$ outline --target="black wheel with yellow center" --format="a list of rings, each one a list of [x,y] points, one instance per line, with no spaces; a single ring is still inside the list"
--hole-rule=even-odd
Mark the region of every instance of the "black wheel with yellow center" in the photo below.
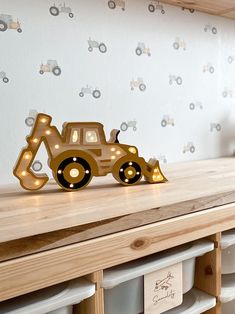
[[[58,167],[56,174],[55,173],[57,181],[62,188],[66,190],[71,191],[82,189],[88,185],[92,178],[92,173],[91,168],[89,164],[85,159],[79,157],[73,156],[75,157],[70,157],[63,160]]]
[[[137,162],[133,161],[126,161],[128,162],[124,162],[120,167],[119,166],[118,173],[115,174],[115,177],[121,184],[126,185],[132,185],[137,183],[141,180],[142,176],[142,173],[140,165]]]

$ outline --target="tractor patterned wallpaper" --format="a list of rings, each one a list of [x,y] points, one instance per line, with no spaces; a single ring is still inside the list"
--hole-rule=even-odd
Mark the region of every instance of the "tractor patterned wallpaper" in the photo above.
[[[157,157],[163,163],[187,160],[209,158],[226,155],[232,155],[235,147],[235,21],[196,12],[184,8],[169,6],[156,1],[142,0],[10,0],[0,0],[0,97],[1,101],[0,130],[1,143],[0,148],[0,183],[13,182],[12,169],[21,148],[25,143],[25,137],[31,130],[37,112],[45,112],[52,115],[57,126],[62,126],[63,121],[99,121],[104,124],[107,137],[112,128],[121,129],[120,142],[138,145],[141,155],[147,158],[153,156]],[[45,148],[41,147],[33,166],[36,171],[47,171]]]

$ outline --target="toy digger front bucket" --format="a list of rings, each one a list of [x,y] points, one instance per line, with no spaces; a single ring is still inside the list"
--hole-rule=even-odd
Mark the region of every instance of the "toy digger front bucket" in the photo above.
[[[26,189],[29,190],[38,190],[42,188],[47,182],[49,178],[46,174],[44,174],[36,175],[30,168],[31,165],[33,160],[33,155],[31,151],[27,149],[23,149],[20,155],[16,165],[14,169],[14,174],[20,181],[21,186]]]
[[[143,170],[144,175],[145,179],[148,183],[162,183],[167,181],[166,177],[164,175],[161,170],[159,163],[159,161],[154,158],[151,158],[148,163],[145,163],[145,167]]]

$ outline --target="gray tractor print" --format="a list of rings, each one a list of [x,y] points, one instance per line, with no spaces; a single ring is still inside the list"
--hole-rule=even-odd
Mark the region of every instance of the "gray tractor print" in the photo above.
[[[160,154],[157,159],[160,161],[161,161],[166,164],[167,163],[167,159],[165,155],[161,154]]]
[[[223,97],[226,98],[230,97],[231,99],[233,96],[233,91],[227,88],[225,88],[222,94]]]
[[[159,3],[161,2],[158,1],[152,1],[151,4],[149,4],[148,8],[149,12],[153,13],[156,10],[160,11],[162,14],[165,14],[165,11],[163,5]]]
[[[31,109],[29,112],[28,116],[26,117],[25,122],[26,126],[31,127],[33,127],[34,124],[37,116],[38,114],[37,110]]]
[[[143,80],[143,78],[137,78],[137,80],[134,80],[134,79],[130,82],[131,90],[134,90],[135,88],[139,88],[139,90],[143,92],[144,91],[146,90],[146,86]]]
[[[195,11],[195,9],[182,7],[182,10],[185,11],[187,10],[188,11],[191,13],[194,13]]]
[[[169,115],[164,115],[161,122],[161,126],[164,127],[168,126],[169,125],[173,126],[175,125],[174,121],[173,117],[172,119]]]
[[[212,34],[216,35],[217,33],[218,32],[216,27],[209,24],[206,24],[204,28],[205,33],[206,32],[211,31],[212,33]]]
[[[189,152],[193,154],[195,151],[195,147],[193,143],[192,142],[188,142],[184,147],[183,149],[183,153]]]
[[[212,133],[215,129],[217,132],[220,132],[222,128],[220,124],[218,123],[211,123],[210,126],[210,130]]]
[[[56,76],[60,76],[61,74],[61,69],[58,65],[57,61],[55,60],[48,60],[46,64],[41,63],[40,69],[39,72],[42,76],[45,72],[52,73]]]
[[[22,33],[22,29],[20,24],[19,21],[15,22],[12,17],[11,15],[4,14],[0,14],[0,31],[3,32],[9,29],[17,30],[18,33]]]
[[[101,97],[101,93],[100,90],[96,89],[98,88],[94,89],[90,86],[86,85],[88,86],[82,88],[79,94],[80,97],[84,97],[85,94],[89,94],[93,96],[96,100],[97,99]]]
[[[90,52],[92,52],[94,48],[98,49],[101,53],[105,53],[107,52],[107,48],[105,44],[103,42],[99,42],[95,40],[91,40],[89,37],[88,43],[88,47],[89,45],[88,50]]]
[[[173,75],[169,75],[169,84],[172,85],[175,81],[177,85],[182,85],[183,81],[181,77],[179,76]]]
[[[108,3],[108,7],[111,9],[115,9],[117,7],[121,7],[121,8],[124,12],[125,8],[125,1],[123,0],[109,0]]]
[[[1,78],[4,83],[8,83],[9,81],[9,79],[4,71],[0,71],[0,80]]]
[[[202,110],[203,108],[203,106],[201,102],[197,101],[195,102],[193,104],[193,102],[189,104],[189,109],[193,111],[194,110],[197,108]]]
[[[67,15],[71,18],[75,17],[74,16],[73,12],[72,14],[72,9],[69,7],[65,5],[65,2],[63,5],[61,4],[58,6],[57,7],[54,3],[54,5],[50,7],[49,11],[52,16],[57,16],[62,13],[67,14],[69,14]]]
[[[137,125],[136,127],[137,123],[136,120],[131,120],[133,121],[122,122],[120,126],[120,128],[122,131],[126,131],[129,129],[127,128],[132,128],[134,132],[135,131],[137,130]]]
[[[234,62],[235,58],[235,56],[233,55],[231,56],[229,56],[228,59],[228,63],[231,64]]]
[[[173,48],[176,50],[179,50],[181,48],[184,50],[186,50],[186,43],[183,39],[182,41],[179,37],[177,37],[174,42],[173,44]]]
[[[203,72],[205,73],[206,72],[210,72],[208,73],[213,74],[215,71],[215,69],[213,65],[211,64],[213,63],[207,63],[207,64],[203,66]]]
[[[145,55],[151,56],[150,48],[147,48],[145,44],[146,43],[140,42],[139,42],[137,47],[135,51],[137,56],[141,56],[143,54],[147,54]]]
[[[40,172],[42,170],[43,166],[43,165],[39,160],[35,160],[32,165],[32,169],[36,172]]]

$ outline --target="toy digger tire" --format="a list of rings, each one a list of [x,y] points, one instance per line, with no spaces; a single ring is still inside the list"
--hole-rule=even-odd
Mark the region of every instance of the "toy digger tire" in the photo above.
[[[153,13],[155,10],[155,9],[154,5],[150,4],[148,7],[149,12]]]
[[[92,173],[91,168],[88,162],[84,159],[83,158],[74,156],[75,157],[70,157],[63,160],[58,167],[57,171],[53,174],[58,184],[64,189],[68,191],[72,191],[81,189],[87,186],[91,180],[92,178]]]
[[[55,76],[60,76],[61,75],[61,71],[60,67],[57,66],[53,68],[52,71]]]
[[[18,28],[17,31],[18,33],[22,33],[22,29],[20,28]]]
[[[128,160],[121,162],[120,160],[115,166],[114,164],[113,174],[114,178],[120,183],[124,185],[132,185],[136,184],[141,180],[142,176],[142,171],[140,165],[135,161],[129,160]]]
[[[108,5],[110,9],[115,9],[116,7],[116,5],[114,1],[110,0],[109,2],[108,0]]]
[[[84,93],[82,92],[80,92],[79,95],[80,97],[84,97]]]
[[[51,8],[50,6],[49,12],[50,10],[50,14],[54,16],[58,16],[59,14],[59,10],[56,6],[52,6]]]
[[[209,70],[209,71],[212,75],[214,72],[214,67],[210,67]]]
[[[10,80],[6,77],[4,77],[3,80],[4,83],[8,83],[9,81]]]
[[[7,25],[4,21],[0,20],[0,31],[4,32],[5,31],[6,31],[8,27],[7,26]]]
[[[178,77],[176,80],[176,81],[178,85],[182,85],[183,82],[181,77]]]
[[[92,52],[93,50],[93,48],[89,46],[88,49],[89,52]]]
[[[73,13],[69,13],[69,17],[72,18],[74,17],[74,14]]]
[[[44,71],[40,70],[39,72],[42,76],[44,73]]]
[[[163,14],[165,14],[165,10],[162,9],[161,12]]]
[[[195,9],[189,9],[190,13],[194,13],[195,11]]]

